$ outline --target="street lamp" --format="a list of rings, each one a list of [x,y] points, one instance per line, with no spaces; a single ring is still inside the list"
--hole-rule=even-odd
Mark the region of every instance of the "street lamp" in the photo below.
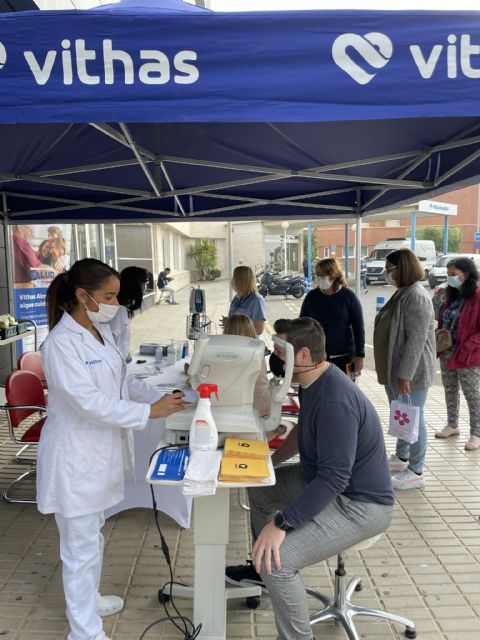
[[[289,226],[289,222],[284,220],[281,224],[281,226],[284,231],[284,267],[285,275],[287,275],[287,230]]]

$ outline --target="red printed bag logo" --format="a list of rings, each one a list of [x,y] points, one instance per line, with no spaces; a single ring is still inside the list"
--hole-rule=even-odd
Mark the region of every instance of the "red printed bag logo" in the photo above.
[[[394,421],[398,422],[400,426],[404,426],[404,425],[409,423],[410,421],[407,413],[405,412],[401,412],[401,411],[397,409],[393,417]]]

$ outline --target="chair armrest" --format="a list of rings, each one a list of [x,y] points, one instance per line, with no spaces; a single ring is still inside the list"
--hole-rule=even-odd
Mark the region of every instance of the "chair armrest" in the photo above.
[[[47,411],[47,407],[42,405],[14,405],[6,404],[4,405],[0,405],[0,409],[7,411],[24,409],[25,410],[37,410],[37,411],[46,413]]]

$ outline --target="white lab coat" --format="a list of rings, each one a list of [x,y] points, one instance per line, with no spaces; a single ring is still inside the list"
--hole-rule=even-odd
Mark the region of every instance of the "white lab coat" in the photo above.
[[[162,394],[130,375],[126,376],[126,363],[114,343],[108,324],[95,324],[106,345],[100,343],[68,314],[64,313],[60,321],[48,335],[42,347],[43,364],[48,384],[48,414],[40,439],[37,461],[37,504],[41,513],[59,513],[66,517],[81,516],[102,511],[120,502],[124,496],[124,464],[133,468],[133,435],[129,429],[143,429],[148,421],[151,403],[159,399]]]
[[[115,343],[125,359],[126,359],[130,352],[131,326],[131,320],[128,316],[128,311],[125,306],[121,305],[115,317],[108,323],[112,332]]]

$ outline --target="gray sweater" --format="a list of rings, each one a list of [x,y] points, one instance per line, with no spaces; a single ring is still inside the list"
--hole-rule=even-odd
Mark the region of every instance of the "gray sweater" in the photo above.
[[[303,389],[299,419],[298,439],[301,464],[306,484],[304,491],[284,509],[285,518],[296,528],[315,517],[337,496],[342,494],[354,500],[389,505],[395,503],[380,420],[373,406],[357,385],[335,366],[330,364],[326,372],[308,387]]]
[[[417,282],[406,289],[400,296],[395,308],[390,329],[387,366],[389,385],[396,385],[397,377],[410,381],[412,389],[428,388],[434,383],[436,363],[436,358],[434,324],[434,311],[431,299],[422,284]]]

